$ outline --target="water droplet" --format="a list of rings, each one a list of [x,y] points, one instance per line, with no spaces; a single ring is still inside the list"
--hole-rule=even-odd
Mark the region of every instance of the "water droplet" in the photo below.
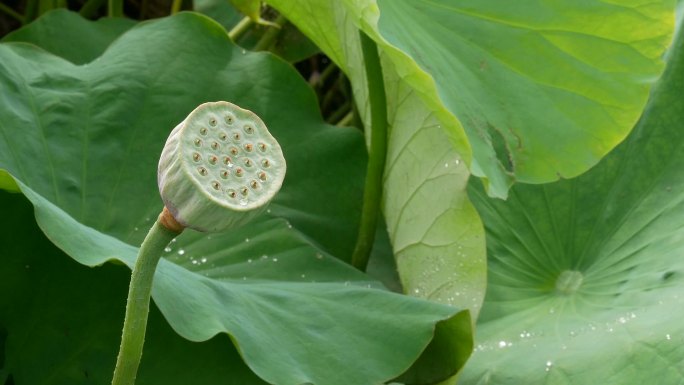
[[[671,335],[670,334],[666,334],[666,336],[665,334],[666,340],[671,340]]]
[[[242,206],[246,206],[248,202],[246,199],[241,199],[239,202],[240,205]]]
[[[287,224],[287,228],[290,229],[292,229],[293,226],[292,225],[288,220]]]
[[[140,229],[138,227],[133,227],[135,228],[132,230],[137,231]]]
[[[271,213],[271,209],[270,208],[265,211],[269,214]]]
[[[246,49],[242,49],[242,54],[245,55],[246,53]]]
[[[300,278],[301,277],[302,278],[306,278],[306,274],[301,274]]]
[[[550,314],[554,314],[555,312],[555,307],[554,309],[553,307],[549,309],[548,312]]]
[[[507,347],[507,342],[503,340],[502,340],[498,342],[498,346],[499,348],[503,348]]]
[[[193,265],[197,265],[199,262],[198,261],[193,259],[192,261],[191,261]]]
[[[179,249],[177,253],[180,255],[184,255],[185,254],[185,250],[183,249]]]
[[[167,246],[168,247],[165,247],[164,251],[168,253],[172,251],[172,250],[171,248]]]
[[[619,323],[624,324],[628,321],[627,320],[625,317],[619,317],[618,320]]]
[[[278,260],[279,259],[274,257],[273,260],[273,262],[277,262]]]
[[[252,263],[253,261],[251,258],[247,260],[247,263]]]
[[[207,262],[207,258],[206,257],[202,257],[201,260],[202,263],[206,263]]]
[[[461,160],[460,159],[456,159],[454,162],[454,163],[456,166],[460,165]]]
[[[548,361],[547,359],[545,367],[545,371],[549,372],[553,365],[552,361]]]
[[[569,334],[570,337],[574,337],[578,334],[574,331],[570,331]]]
[[[249,238],[245,238],[245,242],[250,242],[250,239]]]
[[[315,257],[320,260],[321,259],[323,259],[323,255],[321,253],[317,253],[316,252]]]
[[[171,243],[173,243],[177,242],[177,238],[173,238],[171,241]]]
[[[444,165],[445,168],[448,168],[449,167],[449,163],[447,161]]]
[[[420,289],[417,288],[413,290],[414,294],[420,294]]]

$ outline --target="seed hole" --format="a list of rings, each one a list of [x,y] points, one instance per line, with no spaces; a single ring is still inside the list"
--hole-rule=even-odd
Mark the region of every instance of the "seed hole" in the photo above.
[[[243,169],[238,167],[235,172],[238,177],[242,177],[244,173]]]
[[[220,132],[218,136],[220,140],[225,141],[227,140],[227,134],[224,132]]]
[[[199,162],[202,159],[200,154],[195,152],[192,157],[195,162]]]
[[[244,149],[248,152],[252,152],[253,148],[253,145],[251,143],[247,143],[246,145],[245,143]]]
[[[230,153],[233,155],[238,155],[239,151],[236,147],[232,147],[230,150]]]
[[[212,181],[212,186],[215,190],[219,190],[221,186],[219,182],[217,181]]]
[[[238,132],[234,132],[236,133],[233,133],[232,137],[234,141],[240,141],[241,137],[241,136]]]
[[[236,191],[234,190],[231,189],[227,190],[227,195],[231,198],[235,198],[237,195]]]
[[[229,171],[227,170],[222,170],[220,173],[220,174],[223,179],[227,179],[229,175]]]
[[[258,147],[261,152],[265,152],[267,147],[265,143],[261,143],[261,141],[258,145]]]
[[[208,172],[205,167],[199,167],[198,170],[199,174],[203,176],[205,176],[209,173]]]
[[[218,157],[214,155],[211,155],[209,158],[209,162],[213,165],[215,165],[217,162],[218,161]]]
[[[228,115],[224,117],[224,121],[229,125],[232,125],[234,121],[233,117],[229,115]]]
[[[270,161],[267,159],[262,159],[261,163],[264,168],[266,168],[270,167]]]
[[[208,131],[207,128],[203,127],[202,127],[199,131],[201,135],[205,136],[205,134],[206,136]]]
[[[245,125],[244,127],[244,131],[248,134],[253,134],[254,130],[254,128],[250,125]]]
[[[228,165],[232,164],[232,159],[228,156],[224,156],[223,159],[223,163],[226,165]]]
[[[258,175],[260,180],[265,181],[266,181],[267,177],[266,173],[262,171]]]
[[[200,147],[202,146],[202,142],[201,139],[197,138],[194,141],[194,143],[196,147]]]
[[[220,146],[219,143],[215,142],[214,141],[211,145],[212,149],[217,150],[221,147]]]
[[[217,124],[217,120],[213,117],[209,119],[209,124],[211,127],[215,127]]]
[[[255,180],[251,180],[253,181],[250,181],[250,187],[253,189],[257,189],[259,187],[259,183]]]
[[[241,190],[241,194],[244,196],[247,196],[249,192],[248,188],[247,187],[243,187]]]
[[[245,158],[244,161],[244,165],[247,167],[251,167],[253,163],[252,162],[249,158]]]

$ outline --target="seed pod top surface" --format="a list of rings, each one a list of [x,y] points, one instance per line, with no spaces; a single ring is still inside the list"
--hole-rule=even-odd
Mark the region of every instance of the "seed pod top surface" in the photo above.
[[[158,184],[163,201],[176,220],[185,226],[201,231],[221,231],[244,224],[262,211],[279,190],[285,177],[286,164],[279,144],[269,132],[261,119],[254,113],[227,102],[221,101],[201,104],[170,133],[160,159],[158,173]]]

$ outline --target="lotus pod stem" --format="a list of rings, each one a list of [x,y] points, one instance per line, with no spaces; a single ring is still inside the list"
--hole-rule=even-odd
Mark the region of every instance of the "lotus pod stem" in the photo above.
[[[284,178],[286,166],[281,148],[259,117],[253,113],[230,103],[220,101],[200,105],[172,131],[163,149],[158,168],[158,183],[161,196],[165,206],[141,245],[131,276],[120,349],[113,378],[112,385],[134,385],[143,349],[154,273],[165,247],[187,227],[200,231],[217,232],[243,225],[262,212],[281,187]]]

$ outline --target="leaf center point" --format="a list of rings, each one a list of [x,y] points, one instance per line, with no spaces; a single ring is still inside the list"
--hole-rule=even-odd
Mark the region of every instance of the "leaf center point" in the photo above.
[[[565,295],[570,295],[577,292],[583,281],[583,275],[580,271],[572,270],[566,270],[561,272],[556,280],[556,284],[555,286],[557,291]]]

